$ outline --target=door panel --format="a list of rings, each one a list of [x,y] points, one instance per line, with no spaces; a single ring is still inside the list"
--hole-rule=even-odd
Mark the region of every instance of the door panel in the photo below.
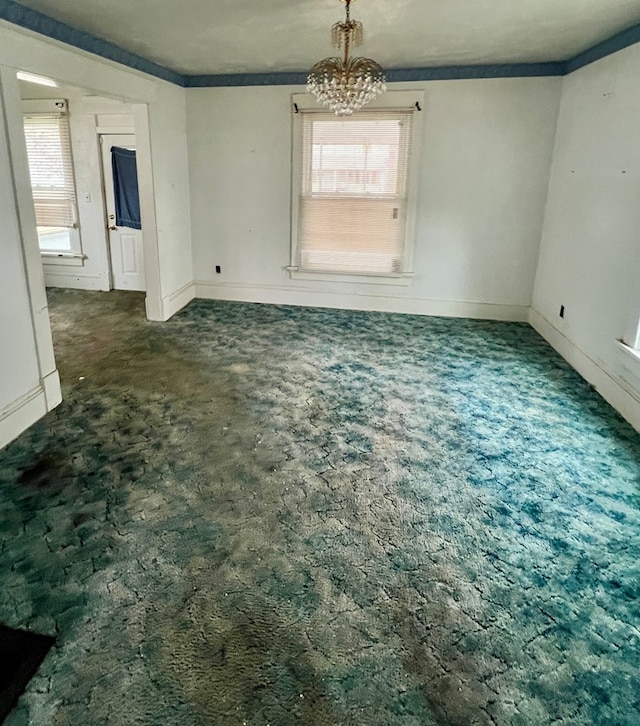
[[[139,275],[141,271],[141,267],[138,260],[137,249],[138,246],[136,240],[135,235],[122,233],[120,234],[121,262],[123,274],[130,276],[133,275]]]
[[[101,135],[105,199],[107,214],[112,281],[114,289],[143,291],[146,289],[144,271],[143,242],[142,231],[124,227],[117,227],[115,223],[116,218],[115,201],[111,155],[111,147],[116,146],[135,150],[135,136],[128,134]]]

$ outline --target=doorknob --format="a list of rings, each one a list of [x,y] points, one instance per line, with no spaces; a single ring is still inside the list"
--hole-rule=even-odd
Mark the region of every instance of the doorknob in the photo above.
[[[108,230],[111,231],[116,231],[117,229],[117,227],[115,226],[108,226]]]

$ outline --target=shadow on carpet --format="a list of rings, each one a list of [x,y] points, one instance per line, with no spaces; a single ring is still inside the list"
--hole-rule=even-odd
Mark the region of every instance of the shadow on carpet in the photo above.
[[[14,630],[0,625],[0,724],[4,720],[15,706],[20,696],[31,679],[35,674],[44,658],[55,642],[53,638],[24,631]]]

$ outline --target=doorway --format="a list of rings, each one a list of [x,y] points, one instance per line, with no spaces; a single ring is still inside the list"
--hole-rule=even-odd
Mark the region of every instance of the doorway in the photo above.
[[[139,207],[138,184],[135,160],[136,144],[135,136],[131,134],[101,134],[100,138],[105,206],[107,221],[108,242],[112,285],[114,289],[123,290],[146,291],[144,263],[143,236],[139,222]],[[126,167],[118,167],[119,161],[123,156],[120,152],[129,152]],[[132,208],[127,215],[121,207],[129,200]],[[114,168],[114,154],[116,159]]]
[[[89,90],[57,83],[54,89],[19,80],[18,85],[24,119],[26,113],[37,114],[53,105],[52,113],[64,117],[67,132],[71,171],[64,179],[68,181],[68,206],[73,212],[64,222],[69,226],[63,230],[71,240],[71,244],[47,223],[39,236],[40,256],[46,286],[101,291],[115,289],[146,292],[145,305],[147,318],[157,320],[165,318],[160,290],[154,191],[150,154],[148,108],[143,104],[93,94]],[[118,223],[111,164],[107,159],[113,147],[121,148],[125,154],[131,150],[136,154],[134,179],[139,181],[139,206],[145,219],[144,229]]]

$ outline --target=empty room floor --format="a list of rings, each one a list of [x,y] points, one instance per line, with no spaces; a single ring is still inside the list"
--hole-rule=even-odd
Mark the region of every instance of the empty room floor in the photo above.
[[[583,724],[640,725],[640,437],[528,325],[196,300],[168,323],[148,323],[142,294],[50,291],[51,317],[65,401],[0,453],[0,623],[56,636],[57,641],[6,724],[39,725],[378,726]]]

